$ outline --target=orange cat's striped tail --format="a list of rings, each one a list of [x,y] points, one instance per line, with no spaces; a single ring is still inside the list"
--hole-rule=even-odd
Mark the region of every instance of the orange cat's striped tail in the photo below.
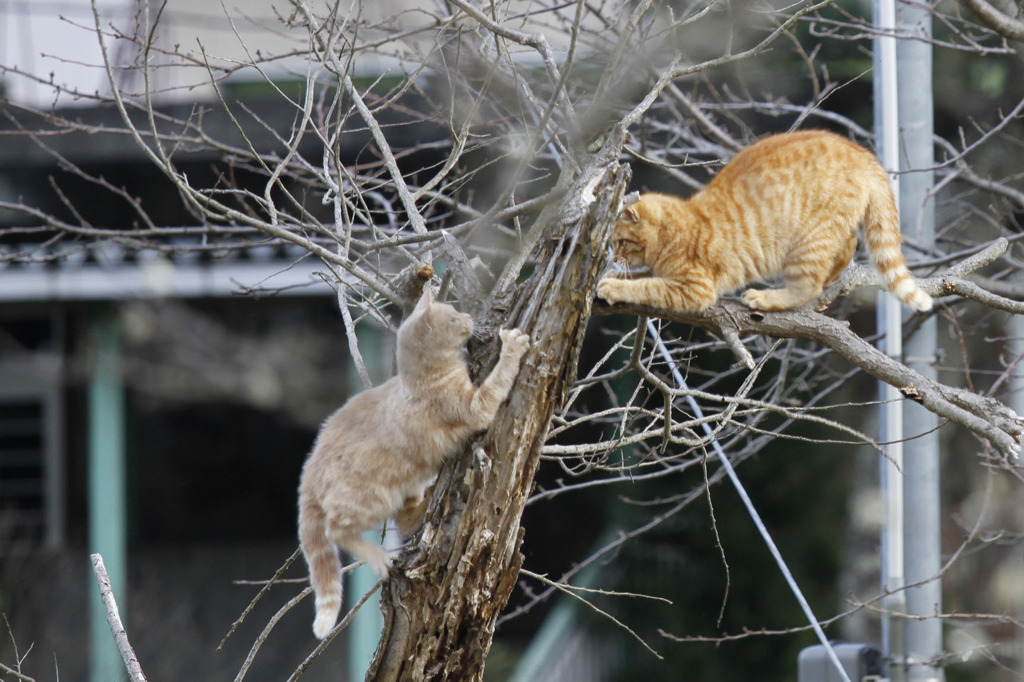
[[[905,304],[919,311],[929,311],[933,304],[932,298],[919,287],[906,266],[901,250],[902,238],[900,233],[898,215],[892,191],[885,176],[881,174],[880,181],[872,188],[865,214],[865,235],[868,252],[876,268],[882,276],[886,288]]]
[[[335,625],[341,607],[342,595],[341,566],[336,548],[326,535],[325,515],[321,507],[313,501],[300,497],[299,526],[300,544],[310,570],[310,581],[315,594],[316,615],[313,627],[314,634],[322,640]]]

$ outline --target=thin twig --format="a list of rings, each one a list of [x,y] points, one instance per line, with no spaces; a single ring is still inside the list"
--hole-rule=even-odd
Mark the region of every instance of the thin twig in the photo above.
[[[369,598],[379,590],[383,584],[384,580],[379,580],[374,587],[365,593],[361,598],[346,615],[344,619],[333,628],[318,644],[302,663],[298,667],[287,680],[287,682],[293,682],[299,678],[308,668],[316,658],[320,656],[333,639],[349,625],[356,614],[369,599]]]
[[[577,593],[581,589],[551,580],[545,576],[521,568],[520,573],[537,580],[578,600],[597,613],[607,618],[628,633],[656,657],[660,660],[665,659],[633,630],[616,618],[581,596]],[[618,593],[622,595],[636,597],[641,596],[657,599],[656,597],[626,593]]]
[[[226,642],[243,622],[244,620],[255,607],[259,601],[266,593],[278,580],[283,573],[288,569],[301,553],[301,548],[296,548],[292,554],[263,587],[252,600],[240,616],[231,626],[229,630],[217,647],[217,651],[221,650]]]
[[[274,615],[269,621],[253,644],[239,672],[235,678],[235,682],[241,682],[247,673],[257,653],[269,635],[280,619],[298,603],[313,591],[312,586],[307,586],[297,595],[284,604]]]
[[[35,678],[29,677],[10,667],[5,664],[0,663],[0,670],[6,674],[13,675],[19,680],[23,682],[36,682]]]

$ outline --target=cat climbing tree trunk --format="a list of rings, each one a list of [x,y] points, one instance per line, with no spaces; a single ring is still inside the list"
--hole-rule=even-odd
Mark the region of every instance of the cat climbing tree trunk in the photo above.
[[[606,262],[606,240],[613,225],[628,179],[628,168],[615,164],[595,165],[578,177],[568,200],[538,229],[534,254],[535,272],[527,282],[498,291],[484,325],[491,328],[516,326],[531,335],[533,342],[513,391],[487,434],[442,469],[422,531],[414,538],[414,547],[402,556],[381,594],[386,627],[366,679],[378,682],[397,680],[481,680],[497,619],[517,581],[522,559],[520,518],[529,495],[552,413],[560,406],[575,373],[578,354],[591,309],[592,293]],[[473,359],[486,364],[496,344],[484,344]]]

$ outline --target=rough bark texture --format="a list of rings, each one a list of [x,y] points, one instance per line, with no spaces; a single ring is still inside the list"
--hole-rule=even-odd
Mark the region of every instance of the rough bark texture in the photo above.
[[[484,325],[489,328],[515,326],[529,333],[533,342],[513,391],[488,433],[442,469],[423,527],[398,561],[382,592],[385,631],[366,680],[480,680],[497,619],[515,585],[522,561],[520,518],[530,492],[551,415],[559,407],[574,376],[580,346],[589,316],[596,282],[606,263],[606,246],[628,179],[628,169],[615,164],[580,175],[581,200],[566,202],[560,214],[541,235],[534,260],[538,267],[527,283],[499,293]],[[493,354],[497,347],[492,342],[480,354]]]

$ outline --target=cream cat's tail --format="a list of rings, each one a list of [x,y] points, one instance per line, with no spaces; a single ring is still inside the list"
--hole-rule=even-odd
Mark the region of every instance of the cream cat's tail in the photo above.
[[[314,591],[316,613],[313,630],[317,638],[323,639],[335,625],[341,607],[342,593],[341,568],[337,550],[326,534],[326,519],[322,508],[313,501],[300,497],[299,529],[300,543],[310,571],[310,581]]]
[[[867,249],[876,268],[883,277],[886,288],[905,304],[919,311],[931,310],[933,303],[932,298],[919,287],[906,266],[901,250],[902,238],[900,233],[898,215],[892,192],[887,179],[883,173],[880,183],[872,189],[864,218]]]

